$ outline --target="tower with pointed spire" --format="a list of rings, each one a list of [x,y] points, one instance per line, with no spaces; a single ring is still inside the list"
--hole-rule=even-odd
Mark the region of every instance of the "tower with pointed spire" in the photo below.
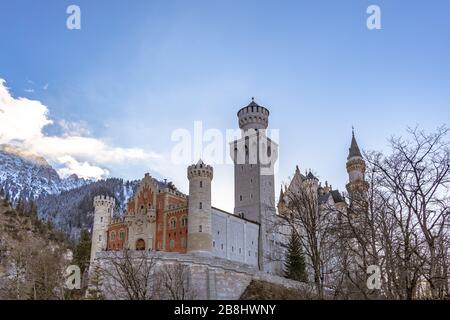
[[[365,177],[366,165],[361,153],[355,137],[354,129],[352,129],[352,138],[346,165],[348,176],[349,174],[349,181],[346,186],[347,191],[349,195],[350,201],[350,208],[354,207],[356,204],[360,207],[366,205],[367,199],[367,193],[369,188],[369,184],[365,181]]]

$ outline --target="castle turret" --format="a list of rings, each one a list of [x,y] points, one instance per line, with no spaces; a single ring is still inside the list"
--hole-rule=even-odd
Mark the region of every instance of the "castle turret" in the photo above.
[[[366,165],[356,141],[355,135],[353,129],[352,136],[351,145],[349,149],[349,154],[347,158],[347,162],[346,166],[349,177],[349,181],[346,187],[349,194],[350,200],[350,206],[352,206],[352,203],[357,201],[361,204],[366,201],[367,192],[369,187],[368,183],[365,180],[365,175]]]
[[[189,166],[187,170],[187,174],[189,181],[188,219],[188,236],[187,253],[211,253],[212,249],[211,204],[211,182],[213,178],[213,169],[210,165],[205,165],[201,159],[197,164]]]
[[[261,106],[254,102],[254,100],[252,97],[252,102],[244,108],[240,109],[237,115],[239,120],[239,126],[243,131],[254,129],[263,130],[267,129],[268,125],[269,110],[262,106]]]
[[[107,249],[107,232],[108,226],[111,222],[111,218],[115,204],[115,199],[111,197],[105,196],[95,196],[94,199],[94,218],[92,234],[91,256],[90,261],[92,267],[95,257],[96,253]]]

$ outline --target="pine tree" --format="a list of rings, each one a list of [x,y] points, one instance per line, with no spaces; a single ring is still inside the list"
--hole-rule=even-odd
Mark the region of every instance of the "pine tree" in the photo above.
[[[102,291],[103,279],[102,273],[101,269],[97,266],[93,269],[93,273],[90,279],[90,284],[88,289],[87,292],[86,298],[89,300],[104,300],[104,296]]]
[[[73,257],[73,263],[79,266],[82,274],[83,274],[87,267],[88,267],[90,258],[91,242],[90,235],[88,231],[86,230],[82,230],[81,232],[80,239],[75,249]]]
[[[286,255],[285,270],[285,277],[294,280],[303,282],[307,282],[307,276],[305,268],[305,260],[300,239],[298,233],[292,230],[288,246],[288,250]]]
[[[37,222],[39,220],[38,217],[38,212],[37,207],[34,201],[32,200],[30,200],[29,205],[29,209],[28,214],[32,220],[32,221]]]

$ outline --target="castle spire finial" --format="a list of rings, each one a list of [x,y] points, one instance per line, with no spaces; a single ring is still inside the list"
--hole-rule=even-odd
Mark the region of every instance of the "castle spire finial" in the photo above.
[[[349,149],[349,153],[348,158],[349,159],[353,157],[362,157],[359,147],[356,141],[354,130],[354,126],[352,126],[352,136],[351,145]]]

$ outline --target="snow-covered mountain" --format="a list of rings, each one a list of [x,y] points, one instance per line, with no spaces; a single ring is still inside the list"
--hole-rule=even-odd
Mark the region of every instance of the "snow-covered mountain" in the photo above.
[[[38,198],[36,202],[40,219],[45,221],[50,220],[59,229],[63,231],[72,238],[77,238],[82,229],[90,229],[93,221],[93,198],[98,195],[106,195],[116,198],[115,216],[122,214],[128,200],[134,193],[138,186],[139,181],[127,181],[116,178],[108,178],[110,179],[96,181],[86,185],[57,194],[42,196]]]
[[[128,200],[134,193],[138,185],[138,181],[128,181],[116,178],[111,178],[104,180],[94,181],[78,178],[75,174],[65,178],[61,178],[56,171],[44,158],[8,145],[0,145],[0,188],[11,203],[16,204],[19,199],[32,200],[37,204],[39,218],[44,221],[51,221],[56,228],[63,231],[72,238],[77,238],[81,229],[88,229],[92,226],[93,198],[98,195],[108,195],[114,197],[117,203],[116,214],[122,213]]]
[[[75,175],[62,179],[55,170],[44,158],[31,153],[9,145],[0,145],[0,189],[3,189],[10,201],[14,203],[21,197],[27,200],[37,199],[39,197],[58,193],[86,185],[91,183],[91,181],[79,178]]]

